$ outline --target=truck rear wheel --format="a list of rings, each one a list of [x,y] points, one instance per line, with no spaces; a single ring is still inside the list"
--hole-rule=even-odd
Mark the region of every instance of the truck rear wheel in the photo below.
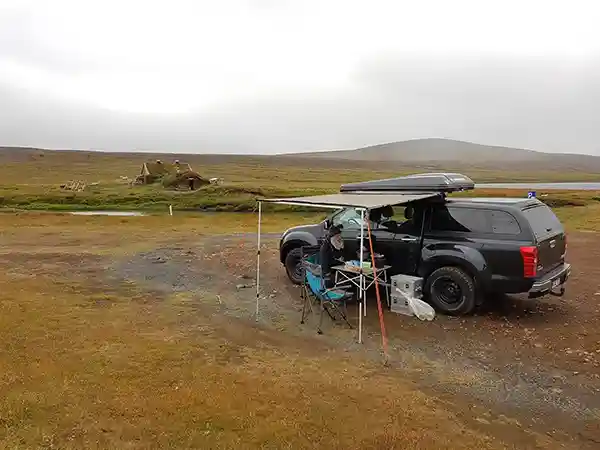
[[[287,274],[291,281],[295,284],[301,284],[303,276],[301,262],[301,247],[295,247],[288,251],[285,257],[284,263],[286,270]]]
[[[464,315],[471,314],[474,310],[476,306],[476,294],[475,283],[472,277],[465,271],[458,267],[446,266],[437,269],[428,276],[425,285],[425,293],[430,303],[439,311],[448,315]]]

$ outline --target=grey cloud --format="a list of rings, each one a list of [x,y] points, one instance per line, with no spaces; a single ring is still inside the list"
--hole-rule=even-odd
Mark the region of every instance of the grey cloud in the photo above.
[[[395,99],[383,103],[377,114],[385,115],[394,102],[407,114],[410,110],[417,123],[412,125],[426,135],[469,139],[483,142],[553,151],[600,152],[599,133],[595,126],[600,108],[598,100],[600,93],[600,57],[583,64],[555,58],[531,58],[527,59],[483,57],[467,59],[455,59],[376,61],[364,66],[356,75],[363,86],[381,97]]]
[[[468,61],[453,60],[397,59],[389,57],[383,60],[366,62],[355,74],[356,83],[353,89],[334,93],[321,92],[310,96],[286,97],[250,105],[237,105],[221,115],[214,114],[204,120],[223,130],[231,130],[253,143],[261,143],[272,151],[345,148],[411,138],[436,136],[549,151],[586,152],[600,154],[600,131],[596,125],[600,110],[599,95],[600,64],[589,64],[585,67],[567,67],[559,60],[534,61],[484,58]]]
[[[0,59],[4,59],[53,72],[64,73],[75,73],[85,70],[94,70],[100,68],[98,64],[82,55],[66,53],[51,46],[48,41],[37,34],[36,27],[30,12],[18,9],[11,9],[3,12],[0,16]]]
[[[70,75],[88,72],[101,73],[116,66],[122,69],[129,67],[140,68],[133,66],[128,59],[111,55],[111,62],[96,60],[85,52],[57,46],[53,39],[53,29],[50,28],[41,32],[30,11],[23,9],[14,8],[3,12],[0,16],[0,60],[7,60],[46,71],[50,74],[63,74]],[[106,33],[110,33],[110,29],[106,29]],[[76,35],[71,39],[77,39]]]
[[[115,113],[16,91],[8,86],[0,87],[0,145],[26,145],[60,148],[94,148],[112,150],[145,150],[149,151],[267,153],[347,148],[421,137],[444,137],[490,144],[530,148],[545,151],[559,151],[600,154],[600,83],[600,57],[578,66],[559,59],[521,59],[484,56],[468,59],[446,58],[414,58],[389,55],[365,62],[356,70],[350,87],[327,91],[273,93],[256,101],[221,104],[209,111],[183,115],[150,115]]]

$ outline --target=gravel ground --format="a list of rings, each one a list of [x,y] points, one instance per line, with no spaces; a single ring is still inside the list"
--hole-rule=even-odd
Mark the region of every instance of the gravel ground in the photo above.
[[[389,360],[391,368],[415,380],[423,387],[451,397],[459,394],[472,399],[474,409],[481,409],[481,423],[506,420],[504,414],[523,419],[517,426],[533,426],[549,433],[577,436],[583,448],[597,448],[600,443],[600,368],[600,287],[596,284],[600,270],[595,264],[600,255],[600,244],[593,234],[570,235],[568,255],[574,271],[564,299],[552,298],[532,301],[516,297],[501,297],[479,314],[466,318],[437,317],[433,322],[421,322],[417,319],[386,313],[385,320],[389,336]],[[160,248],[119,261],[112,267],[114,275],[165,294],[183,292],[215,313],[255,321],[256,293],[254,281],[256,261],[255,235],[236,235],[224,238],[216,237],[186,244]],[[302,306],[299,289],[290,284],[278,260],[276,235],[264,235],[265,247],[262,252],[259,324],[294,335],[313,336],[337,350],[361,357],[381,359],[379,326],[374,301],[370,302],[363,345],[356,344],[356,331],[325,319],[325,334],[317,336],[315,322],[299,323]],[[350,321],[356,325],[356,310],[349,306]]]

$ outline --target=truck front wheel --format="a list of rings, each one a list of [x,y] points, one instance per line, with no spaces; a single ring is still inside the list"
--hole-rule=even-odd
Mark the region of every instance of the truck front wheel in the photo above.
[[[458,267],[446,266],[437,269],[428,276],[424,288],[427,299],[436,309],[444,314],[451,315],[467,315],[472,313],[476,306],[476,294],[475,283],[472,277],[465,271]]]
[[[284,263],[286,270],[287,274],[291,281],[295,284],[301,284],[303,275],[302,271],[301,260],[301,247],[295,247],[288,251],[285,257]]]

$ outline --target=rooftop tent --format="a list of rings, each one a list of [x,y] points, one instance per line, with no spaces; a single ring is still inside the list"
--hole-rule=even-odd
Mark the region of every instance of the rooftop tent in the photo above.
[[[355,183],[345,184],[340,187],[340,192],[427,192],[447,193],[474,189],[474,182],[468,177],[464,175],[455,173],[425,173],[393,178]]]

